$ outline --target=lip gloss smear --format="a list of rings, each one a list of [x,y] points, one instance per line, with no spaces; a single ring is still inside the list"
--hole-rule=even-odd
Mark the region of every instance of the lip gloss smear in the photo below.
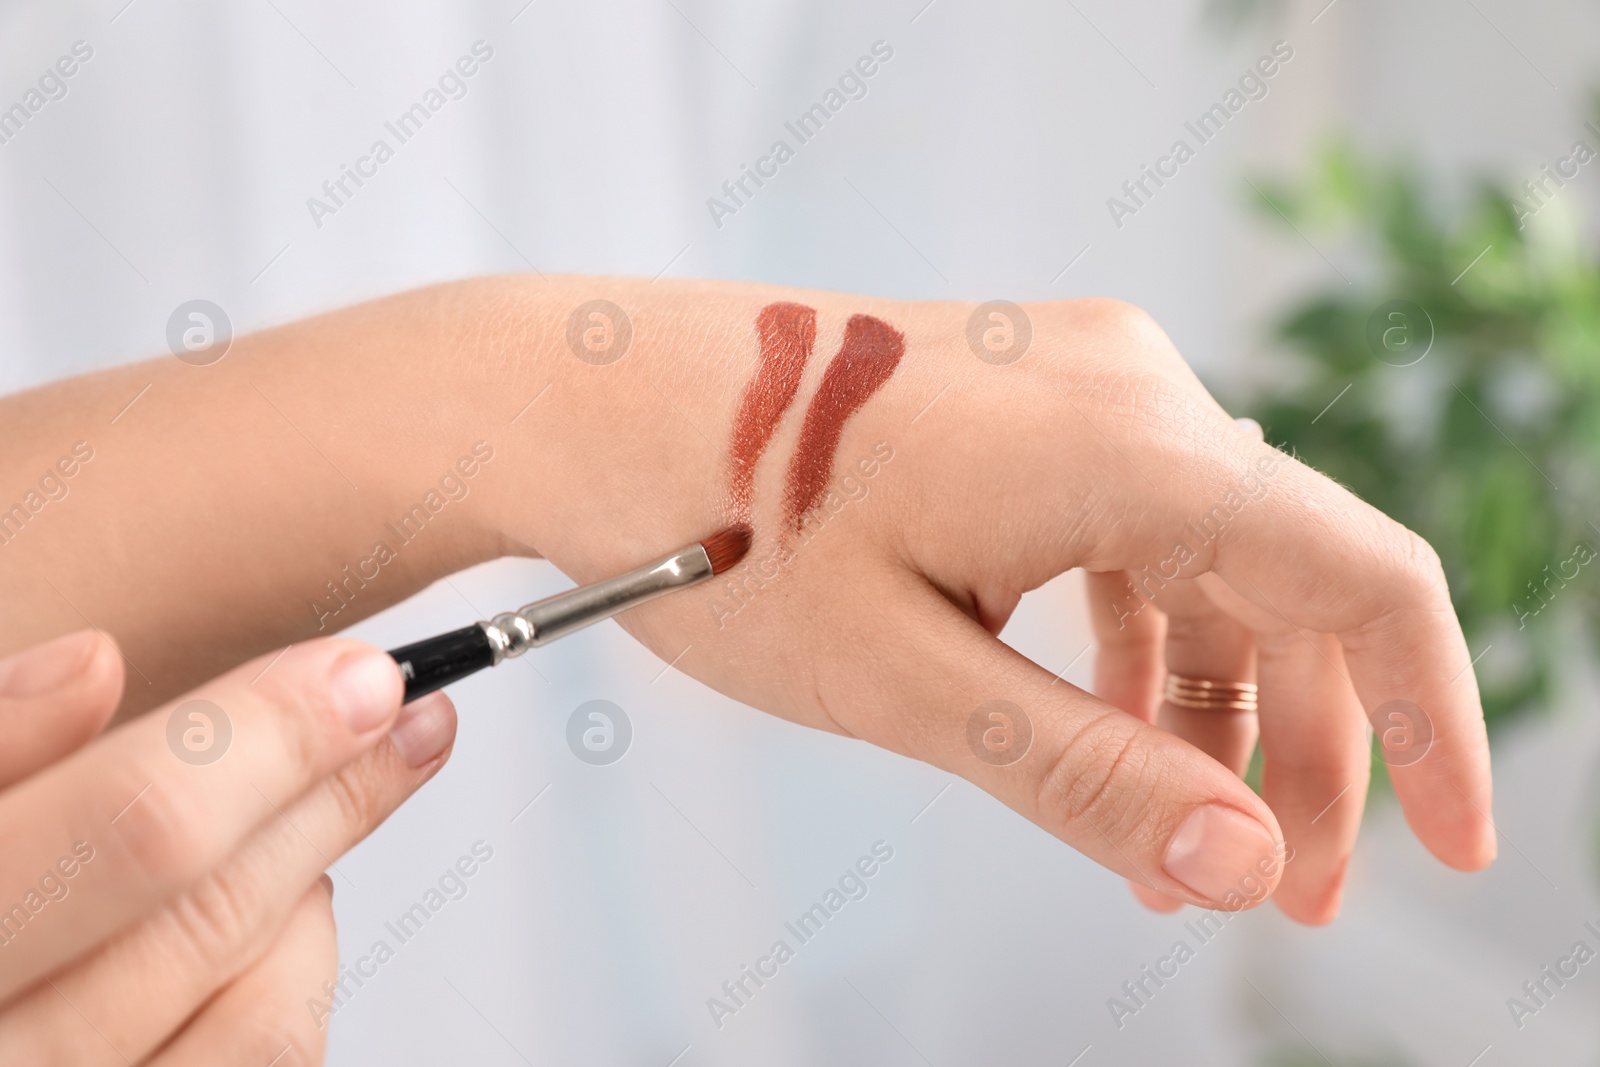
[[[816,310],[797,303],[780,302],[766,305],[758,315],[757,326],[760,344],[760,364],[756,375],[747,387],[734,421],[730,451],[731,463],[729,494],[735,514],[748,520],[750,514],[755,468],[785,412],[796,397],[816,336]]]
[[[892,375],[904,353],[904,335],[883,320],[859,313],[848,320],[843,345],[827,369],[803,421],[800,439],[788,473],[784,511],[791,528],[798,533],[808,512],[818,503],[826,490],[844,425]]]

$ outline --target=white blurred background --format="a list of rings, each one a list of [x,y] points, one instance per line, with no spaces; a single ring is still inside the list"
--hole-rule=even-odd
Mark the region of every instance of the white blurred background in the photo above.
[[[1225,35],[1192,2],[564,0],[317,4],[305,0],[0,2],[0,108],[11,104],[80,39],[94,55],[0,151],[0,389],[7,391],[164,351],[167,316],[184,300],[215,300],[241,332],[399,289],[476,273],[529,271],[723,277],[922,298],[1029,300],[1095,294],[1132,300],[1156,316],[1208,382],[1223,386],[1272,357],[1261,323],[1288,292],[1335,276],[1320,252],[1267,233],[1245,203],[1244,175],[1294,166],[1330,127],[1435,164],[1526,176],[1571,147],[1600,58],[1600,9],[1577,0],[1340,0],[1285,4]],[[1451,874],[1426,857],[1388,801],[1377,801],[1353,866],[1344,918],[1326,930],[1299,930],[1268,909],[1237,918],[1119,1031],[1106,1002],[1182,935],[1184,919],[1142,912],[1120,882],[961,781],[854,742],[804,731],[737,705],[670,670],[609,624],[457,687],[462,727],[453,763],[337,869],[335,905],[345,961],[361,956],[478,841],[494,849],[468,886],[352,995],[332,1020],[331,1064],[440,1064],[1122,1064],[1592,1064],[1600,1054],[1600,967],[1587,967],[1519,1032],[1504,1002],[1599,922],[1594,681],[1580,652],[1550,714],[1496,737],[1500,862],[1481,876]],[[566,584],[546,563],[499,562],[456,577],[351,631],[386,648],[471,613],[462,602],[509,607]],[[864,900],[851,904],[720,1029],[705,1005],[878,840],[894,849]],[[1116,227],[1105,203],[1281,39],[1295,55],[1250,104],[1135,216]],[[880,40],[894,50],[868,87],[736,214],[715,225],[705,203]],[[317,226],[305,203],[480,40],[494,57],[347,205]],[[1004,638],[1084,686],[1092,657],[1073,575],[1027,597]],[[627,756],[608,767],[580,763],[564,740],[571,711],[597,697],[623,706],[635,730]],[[1593,207],[1600,171],[1587,167],[1569,194]]]

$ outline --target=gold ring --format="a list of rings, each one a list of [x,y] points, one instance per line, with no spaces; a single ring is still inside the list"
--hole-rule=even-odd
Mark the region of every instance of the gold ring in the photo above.
[[[1215,681],[1189,678],[1169,672],[1166,679],[1165,692],[1166,701],[1177,706],[1211,711],[1254,712],[1258,710],[1258,687],[1252,683]]]

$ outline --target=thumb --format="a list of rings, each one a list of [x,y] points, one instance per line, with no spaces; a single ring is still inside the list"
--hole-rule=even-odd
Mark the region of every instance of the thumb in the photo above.
[[[869,668],[850,681],[862,704],[850,718],[857,735],[960,775],[1107,868],[1170,897],[1212,908],[1239,910],[1264,902],[1276,885],[1284,863],[1283,837],[1271,810],[1237,776],[1192,745],[1061,680],[996,639],[927,584],[904,573],[888,580],[898,591],[860,589],[884,607],[867,615],[883,625],[862,647],[874,649]]]

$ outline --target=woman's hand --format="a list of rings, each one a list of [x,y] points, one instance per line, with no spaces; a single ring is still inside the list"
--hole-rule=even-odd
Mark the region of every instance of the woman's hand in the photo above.
[[[0,484],[20,484],[80,439],[95,451],[70,488],[0,547],[0,595],[29,608],[0,623],[0,645],[86,614],[119,638],[139,672],[126,706],[139,709],[249,655],[347,625],[456,569],[504,554],[545,555],[579,582],[617,572],[748,516],[756,529],[751,556],[722,579],[630,612],[620,622],[678,668],[751,705],[807,725],[852,735],[965,776],[1072,846],[1144,887],[1146,897],[1241,908],[1273,890],[1287,914],[1316,923],[1334,915],[1366,788],[1369,720],[1389,743],[1394,787],[1419,838],[1448,865],[1474,870],[1494,857],[1487,745],[1472,672],[1437,559],[1425,543],[1328,480],[1241,429],[1213,402],[1157,326],[1128,305],[1091,299],[1012,307],[1001,324],[970,304],[905,302],[724,283],[498,277],[400,295],[238,340],[222,361],[199,367],[169,359],[57,384],[0,403],[19,443],[0,463]],[[903,357],[843,423],[820,504],[795,516],[794,457],[804,423],[853,316],[871,316],[878,339],[903,336]],[[1021,594],[1072,568],[1085,569],[1100,650],[1097,700],[996,640]],[[731,432],[759,363],[762,310],[779,301],[815,310],[813,351],[758,463],[744,468]],[[1261,683],[1260,716],[1158,708],[1165,669],[1187,677]],[[1259,722],[1265,757],[1264,801],[1238,780]]]
[[[122,693],[123,663],[115,646],[93,631],[80,631],[0,661],[0,882],[0,1062],[20,1064],[320,1064],[327,1029],[307,1002],[328,1000],[324,984],[338,973],[329,880],[322,873],[443,765],[455,732],[454,708],[441,693],[400,709],[401,677],[388,656],[352,641],[333,640],[297,645],[277,660],[251,662],[173,703],[97,738]]]
[[[1311,469],[1266,445],[1220,410],[1149,317],[1115,301],[1079,301],[1026,308],[1032,344],[1014,363],[991,363],[969,346],[970,305],[907,305],[805,294],[819,306],[814,354],[798,396],[754,474],[754,547],[746,561],[715,584],[631,612],[622,623],[677,667],[746,702],[805,724],[858,737],[958,773],[1141,888],[1141,898],[1239,909],[1272,893],[1287,915],[1311,923],[1334,917],[1369,783],[1368,716],[1382,735],[1394,785],[1415,833],[1446,864],[1474,870],[1494,858],[1488,751],[1474,679],[1438,561],[1426,543]],[[755,361],[752,336],[716,333],[700,341],[717,359],[653,349],[642,329],[626,361],[561,376],[534,431],[571,440],[580,474],[508,507],[508,529],[583,581],[725,519],[727,429]],[[853,314],[870,313],[905,333],[905,355],[895,372],[846,424],[833,466],[833,495],[795,531],[786,496],[806,407]],[[996,639],[1023,593],[1074,567],[1089,571],[1090,613],[1099,643],[1096,700]],[[1167,670],[1184,677],[1260,684],[1260,715],[1186,708],[1161,701]],[[1262,798],[1241,783],[1259,721],[1265,764]],[[618,426],[632,429],[620,448],[608,444]]]

